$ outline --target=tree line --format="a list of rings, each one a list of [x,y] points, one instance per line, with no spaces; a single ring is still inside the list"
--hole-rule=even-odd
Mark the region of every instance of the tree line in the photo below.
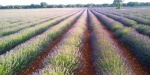
[[[39,4],[23,5],[13,5],[1,6],[0,4],[0,9],[24,9],[39,8],[69,8],[84,7],[90,7],[88,8],[93,7],[116,7],[114,6],[119,5],[118,8],[120,6],[127,7],[142,6],[150,6],[150,2],[144,2],[146,3],[140,2],[131,2],[120,4],[116,4],[115,0],[113,4],[75,4],[61,5],[63,4],[57,5],[50,5],[45,2],[42,2]]]

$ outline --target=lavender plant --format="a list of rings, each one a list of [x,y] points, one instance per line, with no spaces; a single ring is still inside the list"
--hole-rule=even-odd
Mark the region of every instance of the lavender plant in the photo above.
[[[150,65],[149,62],[150,64],[150,41],[149,37],[145,36],[144,36],[140,34],[135,31],[133,32],[132,32],[125,34],[120,38],[123,43],[130,47],[132,52],[135,54],[138,59],[140,63],[144,65],[149,69]]]
[[[72,14],[67,15],[60,17],[59,17],[50,21],[37,25],[33,27],[22,30],[16,33],[5,37],[1,37],[0,40],[1,41],[0,44],[0,54],[6,53],[5,52],[10,50],[12,48],[29,39],[43,32],[50,27],[60,22],[70,16],[74,14],[76,13],[74,13]]]
[[[127,18],[115,15],[111,14],[109,14],[105,13],[105,15],[109,17],[122,23],[126,26],[130,26],[131,27],[137,24],[136,22]],[[98,11],[96,12],[100,12],[100,13],[102,12]],[[103,12],[103,14],[104,14],[104,13]]]
[[[150,26],[144,25],[138,25],[140,26],[136,27],[136,31],[137,31],[142,34],[149,36],[150,36]]]
[[[45,47],[46,49],[51,42],[61,34],[62,34],[65,29],[69,27],[74,20],[78,18],[78,16],[82,13],[80,12],[70,17],[56,25],[52,27],[47,30],[42,34],[35,37],[27,41],[26,42],[19,45],[13,49],[6,53],[0,56],[0,75],[15,75],[17,74],[25,68],[33,61],[34,61],[35,58],[45,50]]]
[[[102,20],[102,21],[108,28],[109,29],[113,31],[114,31],[123,27],[123,25],[118,22],[113,20],[113,19],[108,18],[107,16],[103,15],[92,10],[92,11],[97,17],[98,18],[101,20]]]
[[[110,10],[103,9],[102,11],[98,9],[96,10],[104,14],[109,13],[107,14],[112,14],[116,15],[112,18],[116,17],[116,19],[118,18],[116,16],[118,15],[120,17],[128,18],[128,19],[136,21],[136,22],[141,24],[150,25],[150,20],[149,16],[150,18],[149,13],[146,12],[150,12],[148,8],[144,9],[146,8],[142,9],[128,9],[130,8],[123,10],[109,9]]]
[[[96,24],[91,24],[90,26],[93,26],[92,31],[93,31],[91,35],[91,40],[92,48],[93,62],[95,70],[95,75],[134,75],[134,74],[129,66],[129,64],[127,63],[125,58],[123,56],[122,58],[122,53],[119,52],[119,49],[112,39],[111,40],[110,36],[104,28],[102,28],[100,22],[99,24],[97,19],[96,21],[96,17],[89,11],[90,21],[92,23],[94,22]],[[97,27],[97,29],[93,29],[96,27]]]
[[[17,32],[21,30],[26,28],[26,29],[37,25],[41,24],[45,22],[47,22],[51,20],[59,17],[70,13],[69,11],[68,13],[62,14],[57,14],[53,16],[50,17],[52,18],[46,18],[38,20],[32,21],[28,23],[26,23],[22,25],[21,24],[16,26],[12,25],[14,26],[8,28],[4,28],[0,30],[0,37],[12,34]],[[60,10],[60,12],[61,12],[61,11]]]
[[[127,34],[134,31],[134,29],[125,27],[120,29],[119,29],[115,31],[115,36],[119,38],[123,36],[125,34]]]
[[[64,35],[62,39],[55,47],[52,51],[45,59],[43,62],[44,67],[37,72],[32,75],[46,75],[50,74],[54,75],[52,74],[68,75],[72,75],[80,68],[82,64],[81,59],[82,61],[81,51],[80,53],[83,44],[84,34],[85,30],[86,32],[87,27],[85,26],[86,24],[87,15],[87,11],[85,10],[81,17],[80,17],[70,30]]]

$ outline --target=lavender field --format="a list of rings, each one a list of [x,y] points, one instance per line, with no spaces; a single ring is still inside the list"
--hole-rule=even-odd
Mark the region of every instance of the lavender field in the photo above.
[[[100,8],[55,8],[47,9],[26,9],[0,10],[0,75],[150,75],[150,16],[149,11],[150,13],[150,7],[137,7],[133,8],[129,7],[124,7],[121,9],[116,9],[113,7],[102,7]]]

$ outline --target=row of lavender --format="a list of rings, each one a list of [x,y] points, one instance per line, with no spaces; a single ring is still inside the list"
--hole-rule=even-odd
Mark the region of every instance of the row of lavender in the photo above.
[[[81,11],[77,13],[76,14],[71,16],[65,20],[61,22],[56,25],[49,28],[43,33],[27,41],[26,42],[19,45],[13,49],[6,53],[0,56],[0,75],[15,75],[17,74],[25,68],[28,67],[31,62],[35,60],[32,60],[38,57],[38,55],[40,55],[48,46],[48,45],[52,43],[55,38],[59,37],[59,35],[63,33],[65,29],[67,29],[75,19],[77,19],[82,12]],[[61,18],[56,19],[59,20],[65,17],[61,17]],[[54,23],[57,21],[55,20],[52,22]]]
[[[27,24],[29,25],[30,24],[38,22],[38,21],[49,19],[53,17],[53,15],[57,15],[55,14],[59,15],[64,14],[68,12],[68,13],[71,12],[77,11],[79,10],[83,10],[79,8],[77,10],[75,9],[71,10],[73,9],[61,9],[63,10],[57,9],[38,9],[28,10],[30,9],[22,10],[1,10],[0,15],[1,13],[0,20],[1,18],[0,23],[0,30],[2,29],[14,27],[21,26],[23,26]]]
[[[68,17],[78,12],[73,12],[75,13],[70,13],[70,14],[59,17],[56,18],[47,22],[45,22],[41,24],[35,26],[25,29],[22,30],[14,34],[9,35],[4,37],[1,37],[0,40],[1,41],[0,44],[0,54],[2,54],[6,52],[7,51],[8,51],[14,47],[24,42],[37,35],[42,33],[50,27],[55,25],[60,22],[64,20]]]
[[[35,26],[39,24],[42,24],[43,23],[51,20],[61,16],[64,14],[68,14],[73,12],[67,12],[69,13],[64,13],[52,16],[50,17],[52,18],[43,18],[39,20],[31,21],[32,22],[22,24],[22,22],[20,25],[16,25],[10,26],[7,28],[0,29],[0,37],[6,36],[17,32],[23,29],[28,28]],[[60,10],[60,12],[61,12],[61,11]]]
[[[61,41],[54,47],[56,48],[53,48],[52,52],[47,56],[43,62],[43,68],[41,69],[37,72],[32,75],[71,75],[76,73],[81,67],[82,65],[83,67],[81,60],[82,62],[82,57],[81,50],[84,43],[83,42],[84,38],[84,34],[87,29],[86,25],[87,21],[87,11],[86,9],[83,13],[72,27],[63,37]]]
[[[137,23],[140,23],[137,21],[136,20],[134,21],[134,19],[132,20],[130,18],[129,19],[124,17],[124,16],[118,16],[115,13],[111,14],[111,12],[108,13],[108,12],[107,13],[105,11],[96,11],[106,15],[109,17],[114,19],[124,24],[124,25],[129,26],[135,28],[137,32],[141,33],[142,34],[144,35],[150,36],[150,30],[149,29],[150,29],[150,26],[149,26],[150,24],[149,25],[142,25],[147,23],[142,23],[143,22],[143,20],[139,20],[142,21],[142,22],[140,22],[141,24],[137,24]],[[150,22],[150,20],[148,22]],[[120,15],[121,15],[121,14]],[[136,21],[136,22],[135,21]]]
[[[141,64],[145,65],[149,70],[150,64],[149,65],[150,61],[150,41],[149,37],[142,35],[135,31],[134,29],[130,28],[123,27],[122,25],[117,23],[117,22],[110,18],[109,18],[106,16],[102,14],[98,13],[94,11],[92,12],[101,20],[105,23],[108,28],[113,29],[116,24],[121,26],[119,27],[121,28],[116,29],[115,32],[116,36],[118,36],[118,37],[121,41],[121,42],[125,44],[129,47],[131,48],[132,53],[134,53]]]
[[[149,8],[142,8],[144,9],[140,8],[139,9],[137,8],[138,9],[134,8],[128,9],[125,8],[121,10],[117,10],[112,8],[112,9],[107,10],[107,8],[105,9],[101,9],[99,10],[103,11],[107,13],[110,13],[120,16],[126,17],[133,20],[137,21],[137,23],[146,24],[146,25],[150,25],[150,17],[149,12],[150,12]]]
[[[10,26],[7,28],[0,29],[0,37],[6,36],[17,32],[23,29],[31,27],[44,22],[51,20],[52,18],[48,19],[44,19],[37,21],[36,21],[29,23],[25,23],[24,25]]]
[[[126,60],[119,51],[120,51],[118,47],[115,44],[113,39],[112,41],[112,37],[111,39],[109,32],[108,34],[107,32],[101,24],[94,15],[95,14],[93,14],[89,11],[88,10],[90,22],[90,26],[92,30],[91,38],[92,50],[93,51],[92,54],[94,60],[93,61],[94,66],[95,70],[96,73],[94,74],[99,75],[133,75],[132,71],[127,62],[126,61]]]

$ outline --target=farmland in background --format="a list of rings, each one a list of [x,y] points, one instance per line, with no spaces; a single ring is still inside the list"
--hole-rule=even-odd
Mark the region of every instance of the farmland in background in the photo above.
[[[150,13],[150,7],[141,7],[133,8],[127,7],[119,10],[112,7],[106,8],[64,8],[42,9],[34,9],[4,10],[0,10],[0,75],[150,75],[150,16],[149,11]]]

